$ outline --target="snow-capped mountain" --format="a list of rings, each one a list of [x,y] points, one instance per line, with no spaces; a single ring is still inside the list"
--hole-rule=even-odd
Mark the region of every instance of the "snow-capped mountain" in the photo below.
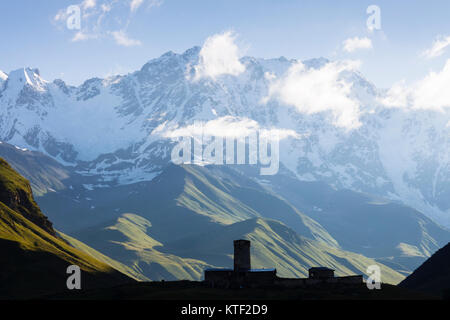
[[[181,54],[169,52],[148,62],[139,70],[129,75],[90,79],[77,87],[67,85],[61,79],[50,82],[42,79],[37,69],[20,69],[6,74],[0,71],[0,139],[23,148],[41,151],[66,165],[74,166],[80,174],[99,176],[97,187],[113,184],[122,184],[151,179],[169,162],[173,143],[161,133],[191,125],[199,121],[207,122],[232,116],[235,120],[255,121],[259,127],[291,130],[299,134],[282,140],[280,147],[280,162],[303,180],[322,180],[338,188],[347,188],[397,199],[417,209],[446,226],[450,226],[450,113],[430,110],[411,110],[384,107],[379,101],[384,92],[378,89],[357,72],[344,70],[338,76],[351,85],[348,95],[359,102],[359,126],[349,129],[336,125],[332,111],[300,112],[284,101],[271,97],[274,80],[284,77],[298,61],[281,58],[275,59],[260,59],[245,57],[240,60],[246,70],[238,75],[225,75],[215,78],[196,79],[195,74],[201,48],[195,47]],[[321,69],[330,62],[321,58],[302,62],[306,69]]]

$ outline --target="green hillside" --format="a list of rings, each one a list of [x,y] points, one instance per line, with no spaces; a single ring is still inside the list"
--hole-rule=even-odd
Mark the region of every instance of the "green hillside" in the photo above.
[[[9,164],[4,160],[0,158],[0,202],[10,209],[15,211],[41,228],[50,234],[55,235],[55,232],[52,226],[52,224],[45,215],[44,216],[35,202],[33,197],[31,188],[27,180],[21,176],[9,166]]]
[[[277,193],[297,208],[322,225],[343,249],[359,253],[376,259],[407,275],[415,269],[436,251],[450,240],[450,230],[440,226],[416,210],[396,202],[369,195],[348,190],[337,190],[321,182],[309,182],[301,181],[285,175],[267,177],[268,185],[272,191]]]
[[[401,274],[373,260],[358,254],[348,252],[329,246],[321,241],[308,239],[300,236],[294,231],[278,221],[258,218],[243,221],[221,227],[210,232],[205,232],[199,235],[186,237],[179,240],[163,244],[152,238],[152,227],[150,221],[133,214],[125,214],[112,224],[91,228],[74,235],[79,239],[87,243],[91,246],[121,262],[151,280],[172,280],[177,279],[198,280],[202,278],[204,269],[208,267],[233,267],[233,240],[243,238],[252,240],[252,265],[256,268],[277,268],[278,275],[284,277],[306,277],[308,268],[314,266],[327,266],[335,269],[337,275],[365,274],[368,265],[379,264],[382,270],[382,281],[388,283],[397,283],[404,278]]]
[[[140,279],[165,280],[181,279],[200,280],[204,269],[211,266],[230,266],[232,239],[248,236],[255,242],[255,264],[264,267],[276,266],[282,276],[305,276],[308,267],[318,265],[335,267],[339,275],[365,273],[367,265],[376,263],[362,256],[340,250],[337,241],[318,223],[298,210],[283,199],[232,169],[208,167],[171,165],[152,181],[133,185],[80,191],[67,190],[63,193],[50,193],[40,200],[55,221],[73,221],[78,230],[62,230],[105,255],[130,268]],[[403,279],[401,275],[387,268],[386,281],[396,283]],[[290,234],[293,238],[285,238],[284,233]],[[251,220],[258,222],[252,228]],[[203,249],[205,242],[209,247]],[[215,249],[222,244],[222,249]],[[236,230],[233,234],[228,230]]]
[[[276,268],[278,276],[285,277],[308,277],[308,268],[316,266],[325,266],[335,269],[338,276],[358,274],[365,274],[368,266],[376,264],[380,265],[383,277],[382,282],[396,284],[404,278],[401,274],[389,268],[361,255],[345,251],[332,247],[321,241],[309,239],[299,235],[294,231],[279,221],[256,218],[224,226],[220,232],[206,232],[200,235],[183,239],[178,241],[166,244],[163,249],[184,257],[195,257],[220,267],[233,267],[233,239],[247,239],[251,241],[252,268]]]
[[[82,288],[87,289],[91,288],[111,286],[132,281],[131,279],[120,273],[107,264],[99,261],[88,254],[74,248],[57,236],[51,224],[34,202],[30,187],[26,180],[15,172],[6,161],[0,158],[0,248],[1,252],[0,259],[0,298],[8,299],[37,297],[47,294],[66,290],[66,268],[73,264],[78,265],[82,271]]]
[[[64,184],[70,179],[72,184],[75,176],[71,169],[63,166],[51,158],[40,153],[19,149],[9,144],[2,142],[0,145],[0,156],[4,159],[18,172],[29,181],[35,196],[39,196],[51,192],[65,189],[67,186]]]
[[[231,242],[233,238],[227,231],[257,220],[256,227],[236,233],[236,237],[253,237],[255,254],[254,260],[255,266],[268,267],[276,266],[281,276],[305,276],[308,266],[323,265],[334,267],[339,274],[365,273],[366,266],[376,262],[361,255],[349,253],[320,222],[306,215],[274,191],[267,188],[233,168],[219,167],[180,166],[170,165],[153,181],[121,186],[95,189],[75,187],[47,193],[39,198],[39,203],[63,232],[74,237],[64,236],[72,245],[113,266],[120,271],[141,280],[201,279],[204,268],[211,266],[229,266],[231,262]],[[401,275],[387,267],[386,276],[389,283],[396,283],[403,279]],[[301,239],[298,243],[278,233],[287,231],[280,226],[287,226],[290,233]],[[212,254],[216,242],[223,244],[223,249]],[[224,242],[211,241],[207,238],[224,237]],[[201,248],[201,242],[209,243],[211,248]],[[201,241],[199,237],[211,235]],[[191,250],[182,249],[187,245]],[[106,259],[114,260],[115,265]]]
[[[164,245],[151,237],[151,223],[146,219],[134,214],[124,214],[114,221],[90,228],[74,235],[78,239],[90,245],[90,246],[125,265],[135,273],[141,280],[173,280],[178,279],[197,280],[201,278],[204,269],[212,266],[204,262],[193,258],[181,258],[173,254],[160,252],[158,248]]]

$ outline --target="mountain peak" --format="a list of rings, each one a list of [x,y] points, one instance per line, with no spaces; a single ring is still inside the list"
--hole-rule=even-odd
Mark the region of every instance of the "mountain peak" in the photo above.
[[[199,54],[201,50],[201,47],[199,46],[195,46],[191,48],[186,50],[182,55],[184,56],[182,57],[188,58],[197,57]]]
[[[8,75],[1,70],[0,71],[0,82],[6,81],[8,79]]]
[[[322,67],[331,61],[326,58],[322,57],[318,57],[320,58],[314,58],[302,61],[304,62],[302,63],[311,68],[317,69]]]
[[[39,91],[44,91],[45,87],[46,81],[41,78],[39,69],[27,67],[28,68],[21,68],[10,72],[7,79],[8,81],[8,86],[16,87],[21,88],[27,84]]]

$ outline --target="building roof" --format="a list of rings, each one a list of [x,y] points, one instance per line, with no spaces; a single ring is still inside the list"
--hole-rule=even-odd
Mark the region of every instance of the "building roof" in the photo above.
[[[325,267],[313,267],[308,270],[313,271],[334,271],[336,270]]]
[[[270,268],[268,269],[251,269],[248,271],[253,272],[273,272],[277,270],[274,268]]]
[[[271,268],[269,269],[252,269],[245,271],[248,272],[273,272],[277,270],[275,268]],[[234,270],[235,269],[223,268],[207,268],[209,269],[205,269],[205,271],[229,271],[233,272]]]
[[[205,269],[205,271],[234,271],[233,269],[227,268],[209,268]]]

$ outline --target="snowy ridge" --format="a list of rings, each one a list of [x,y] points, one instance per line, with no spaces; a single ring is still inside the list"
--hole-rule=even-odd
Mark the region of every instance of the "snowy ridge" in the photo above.
[[[0,140],[28,149],[41,151],[66,165],[74,166],[82,174],[100,176],[101,186],[105,182],[120,184],[152,179],[170,159],[171,143],[157,129],[164,125],[168,128],[175,126],[182,127],[201,121],[205,122],[229,116],[256,121],[260,127],[292,130],[299,134],[298,138],[291,137],[281,141],[280,161],[302,180],[321,180],[337,187],[377,194],[401,201],[416,208],[442,224],[450,226],[450,111],[412,110],[385,107],[379,103],[379,96],[384,94],[357,72],[349,71],[342,72],[341,77],[351,84],[351,96],[360,101],[360,127],[348,131],[332,124],[330,112],[303,114],[275,99],[268,99],[272,79],[282,77],[297,61],[284,58],[264,59],[245,57],[240,60],[246,70],[237,76],[224,75],[215,79],[206,78],[194,80],[194,66],[198,63],[200,48],[194,47],[181,54],[170,52],[148,62],[140,70],[125,76],[89,79],[78,87],[67,86],[62,80],[47,82],[41,78],[37,69],[20,69],[6,74],[0,71]],[[308,68],[321,68],[330,62],[321,58],[302,62]]]

